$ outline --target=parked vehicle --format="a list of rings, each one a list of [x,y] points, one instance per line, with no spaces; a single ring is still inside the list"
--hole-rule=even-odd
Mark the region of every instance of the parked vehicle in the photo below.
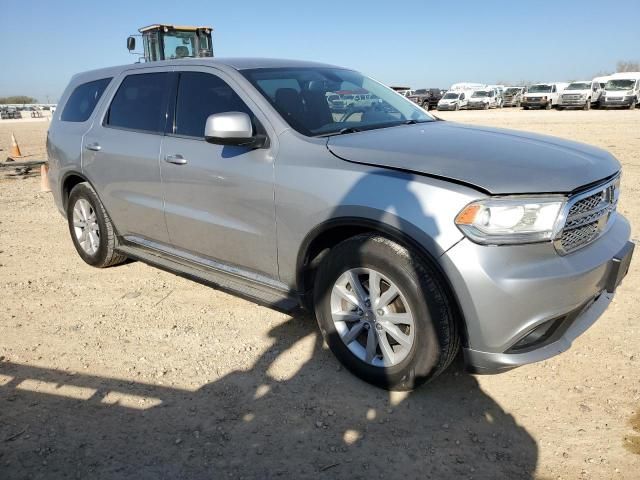
[[[496,99],[497,107],[499,108],[503,108],[504,104],[504,94],[505,86],[503,85],[489,85],[489,88],[491,88],[495,90],[496,94]]]
[[[536,84],[529,86],[522,100],[522,105],[525,110],[532,108],[544,108],[548,110],[556,106],[559,100],[559,95],[568,85],[568,83],[552,83]]]
[[[441,90],[436,88],[431,88],[427,89],[420,89],[414,90],[412,94],[407,97],[415,103],[421,106],[426,110],[428,110],[432,108],[436,108],[439,101],[442,98],[443,94]]]
[[[594,80],[590,81],[578,81],[570,83],[560,96],[557,108],[559,110],[571,107],[578,107],[588,111],[593,106],[597,107],[599,103],[603,90],[598,81]]]
[[[611,75],[605,86],[601,101],[601,106],[606,109],[612,107],[626,107],[633,110],[640,102],[640,72],[625,72]]]
[[[459,110],[467,107],[468,102],[469,92],[461,91],[447,91],[440,100],[437,105],[437,109],[440,111],[445,110]]]
[[[5,107],[0,115],[1,120],[2,119],[20,119],[22,118],[22,114],[20,110],[16,107],[12,106],[8,106],[10,107]]]
[[[521,105],[523,95],[526,91],[526,87],[507,87],[504,92],[504,101],[503,105],[506,107],[520,107]]]
[[[499,98],[496,89],[488,88],[489,89],[478,90],[474,91],[468,100],[467,109],[482,109],[499,108]]]
[[[53,196],[58,209],[66,216],[72,241],[80,257],[91,266],[104,267],[120,264],[130,256],[286,311],[303,305],[315,312],[322,336],[340,361],[356,375],[386,389],[411,389],[443,372],[462,347],[468,367],[479,372],[495,372],[546,359],[563,351],[602,314],[627,271],[633,250],[628,222],[616,210],[620,187],[620,165],[612,155],[595,147],[544,136],[440,121],[388,88],[356,72],[323,64],[260,59],[180,60],[115,67],[74,75],[60,100],[61,112],[52,119],[47,140]],[[357,86],[381,101],[334,119],[325,94]]]

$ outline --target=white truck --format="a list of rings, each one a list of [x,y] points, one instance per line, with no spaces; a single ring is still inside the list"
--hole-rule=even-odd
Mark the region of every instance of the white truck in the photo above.
[[[640,72],[624,72],[614,74],[610,76],[605,86],[600,106],[605,109],[612,107],[625,107],[633,110],[640,102]]]
[[[560,96],[557,108],[559,110],[578,107],[588,111],[592,106],[597,107],[599,103],[603,90],[598,80],[594,79],[589,81],[577,81],[570,83]]]
[[[523,97],[522,103],[523,109],[527,110],[531,108],[543,108],[549,110],[557,105],[559,100],[559,96],[569,84],[562,82],[551,82],[549,83],[541,83],[532,85],[529,87],[527,92]]]

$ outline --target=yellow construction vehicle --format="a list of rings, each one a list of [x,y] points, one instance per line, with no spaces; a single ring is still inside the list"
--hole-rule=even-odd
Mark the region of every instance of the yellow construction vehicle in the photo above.
[[[144,61],[148,62],[180,58],[213,57],[212,40],[211,34],[213,30],[211,27],[183,26],[160,24],[155,24],[138,29],[143,39],[144,54]],[[134,35],[127,38],[127,47],[130,52],[135,53],[136,41]]]

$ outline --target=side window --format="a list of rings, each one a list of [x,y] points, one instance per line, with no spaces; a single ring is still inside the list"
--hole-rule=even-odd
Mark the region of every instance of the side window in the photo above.
[[[90,117],[104,91],[113,78],[104,78],[79,85],[74,90],[67,101],[61,116],[61,121],[76,122],[84,122]]]
[[[112,101],[104,125],[121,128],[160,133],[165,131],[167,99],[170,88],[170,73],[163,72],[161,73],[135,74],[127,76],[123,81]]]
[[[253,117],[252,113],[248,107],[229,85],[217,76],[211,74],[199,72],[182,72],[179,79],[175,118],[175,134],[203,138],[206,120],[209,115],[227,112],[243,112]]]
[[[558,90],[556,90],[556,86],[554,84],[552,87],[552,93],[554,93]]]
[[[460,96],[460,100],[465,100],[465,95],[463,92]]]

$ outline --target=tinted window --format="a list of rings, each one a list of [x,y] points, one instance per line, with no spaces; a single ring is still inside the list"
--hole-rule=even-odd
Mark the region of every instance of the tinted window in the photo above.
[[[112,78],[105,78],[80,85],[76,87],[68,99],[61,116],[61,120],[72,122],[84,122],[90,117],[96,105]]]
[[[166,109],[167,99],[170,87],[170,73],[151,73],[145,74],[130,75],[124,79],[111,103],[105,124],[111,126],[153,132],[163,132],[166,120]]]
[[[218,77],[210,74],[198,72],[184,72],[180,74],[176,109],[175,128],[174,133],[181,135],[203,137],[207,117],[212,114],[228,112],[243,112],[252,116],[251,111],[230,86]]]

